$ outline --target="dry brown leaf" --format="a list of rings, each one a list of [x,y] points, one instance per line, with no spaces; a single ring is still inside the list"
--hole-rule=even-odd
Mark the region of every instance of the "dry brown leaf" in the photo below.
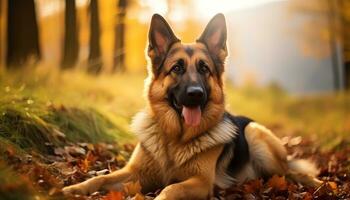
[[[275,175],[269,179],[267,183],[268,186],[276,190],[280,191],[282,190],[286,190],[288,185],[287,184],[286,179],[285,181],[285,177],[280,177],[276,175]]]

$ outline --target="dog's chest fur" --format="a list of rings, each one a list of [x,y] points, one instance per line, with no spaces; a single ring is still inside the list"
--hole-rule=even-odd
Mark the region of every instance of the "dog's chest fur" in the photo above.
[[[145,111],[137,114],[134,119],[132,125],[133,130],[137,135],[140,141],[142,147],[148,151],[156,162],[160,165],[162,169],[172,169],[181,167],[184,164],[198,154],[216,146],[228,143],[235,137],[237,128],[229,119],[225,118],[215,126],[200,136],[191,140],[190,142],[184,143],[177,141],[173,141],[164,134],[162,132],[158,126],[156,121]]]

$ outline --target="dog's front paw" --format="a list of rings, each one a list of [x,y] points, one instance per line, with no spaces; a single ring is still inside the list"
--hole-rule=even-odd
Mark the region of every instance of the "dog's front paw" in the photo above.
[[[81,184],[77,184],[69,186],[63,188],[62,191],[64,195],[78,195],[76,194],[83,195],[87,195],[91,193],[91,191],[89,191],[89,187],[84,183],[79,183]]]
[[[180,191],[176,189],[177,188],[173,186],[175,185],[170,185],[166,187],[161,191],[161,193],[153,200],[176,200],[181,199],[180,196],[182,194],[177,193],[180,192]]]
[[[65,187],[62,190],[63,194],[67,195],[69,194],[73,194],[88,195],[93,193],[99,190],[104,181],[104,177],[102,176],[98,177],[95,177],[81,183]]]
[[[170,198],[165,197],[167,196],[163,194],[159,194],[154,200],[166,200]]]

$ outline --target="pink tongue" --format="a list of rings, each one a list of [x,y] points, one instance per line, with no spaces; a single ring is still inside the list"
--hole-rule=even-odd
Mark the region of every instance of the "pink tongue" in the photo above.
[[[200,106],[199,106],[192,108],[187,107],[183,106],[182,113],[183,116],[185,120],[185,123],[190,126],[198,126],[200,124],[201,116],[201,111]]]

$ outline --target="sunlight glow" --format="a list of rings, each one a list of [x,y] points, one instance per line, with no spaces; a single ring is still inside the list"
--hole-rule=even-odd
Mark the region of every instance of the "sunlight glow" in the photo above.
[[[209,0],[194,0],[196,5],[195,8],[197,13],[201,16],[206,18],[210,18],[211,17],[217,13],[221,12],[222,13],[227,13],[231,11],[240,10],[258,6],[269,3],[279,1],[286,1],[284,0],[219,0],[215,1]]]
[[[64,1],[58,0],[49,0],[51,1],[43,0],[35,0],[36,5],[38,10],[38,15],[41,17],[48,17],[63,11],[64,9],[65,4]],[[86,6],[90,3],[89,2],[88,0],[76,0],[76,6],[79,7],[77,8]]]
[[[286,0],[215,0],[217,1],[209,0],[190,0],[186,1],[176,0],[140,0],[139,5],[140,3],[141,8],[145,8],[144,10],[138,11],[138,16],[139,20],[143,23],[147,23],[149,19],[154,13],[158,13],[166,17],[172,22],[179,24],[184,23],[182,22],[189,18],[196,19],[206,21],[214,15],[218,13],[226,13],[232,12],[236,10],[241,10],[263,5],[268,3],[280,1],[288,1]]]

